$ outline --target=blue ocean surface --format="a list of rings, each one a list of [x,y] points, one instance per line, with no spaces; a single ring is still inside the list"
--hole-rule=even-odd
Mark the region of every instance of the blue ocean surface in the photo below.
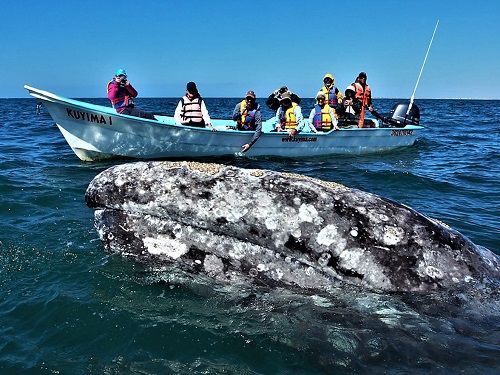
[[[154,269],[105,252],[93,225],[93,211],[85,206],[84,196],[87,186],[94,176],[110,166],[129,161],[82,162],[73,153],[45,109],[36,115],[35,99],[0,99],[0,374],[374,374],[418,374],[439,373],[500,374],[500,330],[499,291],[494,300],[464,301],[459,295],[432,305],[424,296],[376,294],[354,289],[342,296],[316,295],[294,291],[236,287],[216,284],[169,269]],[[458,100],[418,100],[425,132],[415,146],[391,152],[360,156],[335,156],[294,159],[233,157],[202,160],[253,168],[300,173],[378,194],[407,205],[458,230],[476,243],[500,255],[500,101]],[[238,98],[206,98],[207,106],[212,118],[229,118]],[[136,101],[139,107],[153,112],[172,115],[178,99],[143,98]],[[380,112],[387,112],[397,100],[377,99],[374,104]],[[302,99],[303,112],[308,113],[313,103],[311,99]],[[108,105],[105,99],[82,99],[92,103]],[[264,107],[264,119],[274,114]]]

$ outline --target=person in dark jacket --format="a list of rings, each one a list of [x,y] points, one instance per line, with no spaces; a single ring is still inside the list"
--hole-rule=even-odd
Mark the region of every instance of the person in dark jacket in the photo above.
[[[286,87],[288,86],[282,86],[282,87],[276,90],[271,93],[266,101],[266,105],[275,112],[280,106],[280,102],[284,94],[289,94],[293,103],[299,105],[301,100],[299,96],[292,92]]]

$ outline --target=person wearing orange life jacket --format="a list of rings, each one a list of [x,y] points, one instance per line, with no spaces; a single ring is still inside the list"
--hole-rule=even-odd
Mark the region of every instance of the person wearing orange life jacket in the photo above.
[[[320,131],[327,132],[333,129],[338,130],[337,121],[335,114],[333,110],[326,101],[326,95],[321,91],[316,94],[316,100],[317,104],[315,106],[311,111],[309,117],[309,122],[315,129],[318,133]]]
[[[115,109],[117,113],[138,117],[156,120],[153,114],[146,112],[135,107],[133,100],[138,94],[134,87],[128,82],[126,71],[123,69],[118,69],[115,74],[115,76],[107,85],[107,92],[108,98]]]
[[[371,90],[370,86],[366,83],[367,79],[367,74],[364,72],[360,72],[354,83],[351,84],[355,89],[355,98],[361,102],[361,109],[359,123],[358,127],[363,127],[367,126],[364,123],[365,109],[367,109],[371,112],[373,112],[374,108],[372,105],[372,99]]]
[[[335,79],[331,73],[326,73],[323,79],[324,86],[319,90],[324,93],[326,102],[335,112],[337,105],[342,101],[343,97],[342,92],[338,90],[338,88],[334,86]]]
[[[280,132],[288,132],[289,135],[293,137],[298,133],[302,131],[305,125],[309,125],[308,126],[312,132],[317,132],[308,121],[303,121],[303,117],[301,107],[297,104],[293,102],[290,93],[284,93],[281,97],[280,102],[280,106],[276,113],[275,120],[276,124],[275,127],[275,131]]]
[[[174,113],[174,118],[177,125],[181,125],[204,128],[209,128],[213,131],[215,131],[211,123],[211,120],[203,98],[199,94],[196,84],[193,82],[188,82],[186,86],[186,94],[182,97],[177,106]]]
[[[242,152],[246,152],[258,139],[262,133],[262,119],[260,105],[256,101],[256,94],[251,90],[246,93],[245,99],[236,105],[234,109],[232,119],[237,122],[237,130],[248,131],[255,131],[255,132],[250,142],[243,145],[242,148]]]

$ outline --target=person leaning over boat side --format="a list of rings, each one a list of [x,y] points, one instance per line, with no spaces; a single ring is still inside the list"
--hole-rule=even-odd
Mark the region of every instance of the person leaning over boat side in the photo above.
[[[354,83],[351,84],[355,89],[355,95],[356,99],[360,100],[361,104],[361,109],[359,123],[358,127],[371,127],[371,125],[365,125],[364,120],[365,109],[367,109],[371,112],[373,112],[374,108],[372,105],[372,99],[371,90],[370,86],[366,83],[367,79],[367,74],[364,72],[360,72]]]
[[[335,79],[331,73],[326,73],[323,79],[324,86],[319,90],[325,94],[326,105],[327,104],[335,111],[339,103],[342,101],[343,97],[342,92],[338,90],[338,88],[334,86]]]
[[[198,91],[196,84],[193,82],[188,82],[186,86],[186,93],[180,100],[175,110],[174,117],[176,124],[203,128],[207,127],[214,131],[209,114],[204,101]]]
[[[299,96],[292,92],[286,87],[288,86],[282,86],[281,88],[277,89],[270,94],[266,101],[266,105],[271,109],[275,111],[280,107],[280,101],[283,94],[287,93],[290,95],[292,102],[297,104],[298,105],[299,105],[301,100]]]
[[[337,121],[334,110],[330,107],[326,100],[326,95],[321,91],[316,94],[316,100],[317,104],[315,106],[311,111],[309,117],[309,121],[312,126],[319,132],[320,131],[327,132],[333,129],[338,130]]]
[[[137,97],[138,93],[128,80],[126,72],[124,69],[118,69],[115,74],[115,76],[107,85],[107,90],[108,98],[115,109],[117,113],[148,119],[156,120],[153,114],[139,109],[134,106],[133,98]]]
[[[302,131],[306,123],[312,132],[317,132],[315,128],[307,121],[303,121],[303,117],[301,107],[297,104],[293,102],[289,93],[284,93],[281,97],[280,106],[277,110],[275,120],[276,122],[275,131],[280,132],[288,132],[289,136],[294,137],[298,133]]]
[[[254,92],[250,90],[246,94],[245,98],[235,106],[232,117],[237,123],[237,130],[248,131],[253,130],[255,132],[250,142],[243,145],[241,151],[246,152],[258,139],[262,133],[262,118],[260,109],[260,105],[256,101],[256,96]]]

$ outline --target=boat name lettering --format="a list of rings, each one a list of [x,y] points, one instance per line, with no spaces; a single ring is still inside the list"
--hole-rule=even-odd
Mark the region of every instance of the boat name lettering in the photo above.
[[[413,134],[413,130],[392,130],[391,135],[392,136],[406,136],[411,135]]]
[[[111,116],[107,116],[90,113],[66,108],[67,114],[67,116],[76,119],[86,120],[86,121],[95,123],[106,124],[112,125],[112,118]]]
[[[283,137],[282,140],[282,142],[315,142],[317,141],[317,137]]]

